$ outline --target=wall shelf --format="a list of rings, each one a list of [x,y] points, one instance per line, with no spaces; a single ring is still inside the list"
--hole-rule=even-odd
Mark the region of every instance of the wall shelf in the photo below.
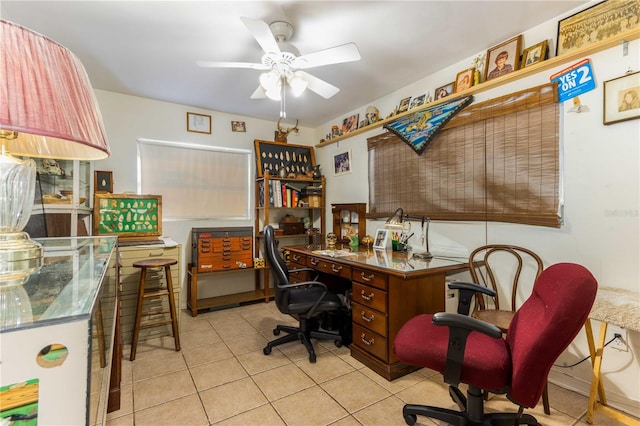
[[[593,44],[589,46],[560,56],[556,56],[541,62],[513,72],[501,77],[484,82],[465,90],[455,93],[456,97],[480,93],[494,88],[558,66],[567,63],[575,61],[591,54],[623,44],[640,38],[640,28],[636,28],[602,41]],[[447,101],[454,96],[446,97],[407,111],[355,130],[344,135],[333,138],[316,144],[315,147],[321,148],[382,126],[397,119],[420,111],[427,108]]]

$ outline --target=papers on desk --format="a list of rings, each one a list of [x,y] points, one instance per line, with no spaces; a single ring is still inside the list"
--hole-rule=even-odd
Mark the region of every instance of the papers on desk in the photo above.
[[[160,238],[164,243],[164,246],[167,247],[175,247],[178,245],[176,241],[175,241],[169,237],[164,237],[164,236]]]
[[[357,254],[349,251],[343,250],[316,250],[311,253],[316,254],[323,255],[333,257],[342,257],[354,255],[358,255]]]

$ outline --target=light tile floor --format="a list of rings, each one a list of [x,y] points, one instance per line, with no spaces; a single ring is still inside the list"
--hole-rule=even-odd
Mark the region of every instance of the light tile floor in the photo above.
[[[390,382],[384,379],[350,356],[348,347],[337,348],[330,342],[314,342],[318,356],[316,364],[310,364],[304,346],[295,342],[276,347],[268,357],[261,352],[267,341],[274,338],[272,331],[276,324],[295,323],[291,317],[280,314],[272,301],[199,314],[195,319],[186,311],[182,312],[181,338],[182,351],[175,352],[173,338],[167,337],[139,343],[135,362],[129,362],[130,346],[123,347],[122,394],[120,410],[108,414],[108,426],[131,425],[316,425],[350,426],[355,425],[382,426],[405,425],[401,409],[406,402],[456,408],[439,373],[423,369]],[[586,397],[550,384],[551,416],[544,415],[541,402],[535,409],[525,411],[534,415],[542,425],[585,425]],[[485,407],[493,411],[515,411],[516,407],[503,396],[493,396]],[[618,425],[615,421],[597,414],[595,425]],[[418,417],[418,425],[435,425],[431,420]]]

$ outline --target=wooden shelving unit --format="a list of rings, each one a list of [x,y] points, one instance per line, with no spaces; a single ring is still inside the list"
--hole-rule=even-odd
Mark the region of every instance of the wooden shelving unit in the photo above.
[[[541,62],[513,72],[501,77],[484,82],[465,90],[455,93],[455,97],[469,95],[486,91],[494,88],[558,66],[572,62],[594,53],[620,45],[624,43],[640,38],[640,28],[637,28],[603,41],[595,43],[587,47],[565,54],[551,58]],[[382,126],[397,119],[420,111],[429,107],[443,103],[451,99],[453,96],[438,100],[388,118],[383,119],[377,122],[355,130],[344,135],[316,144],[315,147],[324,147],[340,141],[363,133]]]

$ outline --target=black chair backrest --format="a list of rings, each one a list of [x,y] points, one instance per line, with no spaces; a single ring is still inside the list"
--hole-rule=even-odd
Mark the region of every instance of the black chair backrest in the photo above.
[[[532,408],[538,402],[546,383],[548,374],[554,362],[569,345],[583,326],[595,300],[597,289],[597,281],[589,271],[582,266],[571,263],[558,263],[544,270],[536,281],[531,295],[518,310],[511,322],[506,337],[512,356],[512,376],[509,394],[512,400],[523,406]]]
[[[276,281],[275,284],[275,298],[276,304],[279,310],[284,313],[288,313],[288,289],[281,286],[289,284],[289,271],[284,261],[280,255],[277,248],[277,242],[275,238],[273,227],[271,225],[267,225],[264,229],[264,248],[267,262]]]

